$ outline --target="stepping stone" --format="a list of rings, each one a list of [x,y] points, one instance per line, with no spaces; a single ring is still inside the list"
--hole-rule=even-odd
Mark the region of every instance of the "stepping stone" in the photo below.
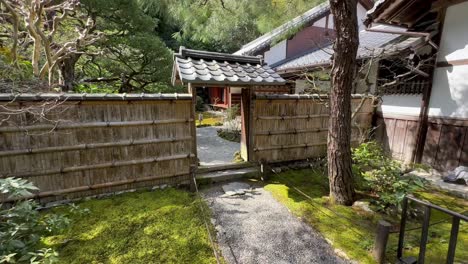
[[[248,191],[250,191],[250,185],[246,183],[238,182],[232,182],[222,186],[223,191],[224,191],[226,196],[242,195],[246,193]]]

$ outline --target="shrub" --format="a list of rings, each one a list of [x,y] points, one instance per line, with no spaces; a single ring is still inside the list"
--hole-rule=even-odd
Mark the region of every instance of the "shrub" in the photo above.
[[[239,115],[240,111],[240,106],[237,104],[232,106],[226,110],[226,121],[230,121],[235,120],[238,115]]]
[[[0,179],[0,193],[7,195],[9,199],[14,199],[13,203],[10,208],[4,204],[0,204],[0,263],[52,263],[56,261],[57,253],[53,250],[49,248],[40,248],[40,244],[41,237],[57,232],[65,228],[69,223],[68,218],[63,215],[52,214],[42,217],[38,210],[39,206],[37,202],[27,198],[31,196],[31,192],[39,189],[26,180],[15,178],[7,178],[5,179]]]
[[[31,62],[25,60],[21,57],[18,57],[17,64],[15,65],[12,64],[12,55],[10,49],[4,47],[0,47],[0,79],[14,81],[29,80],[33,79],[33,75],[32,66]]]
[[[204,102],[202,97],[198,96],[196,98],[196,105],[195,107],[196,111],[201,112],[205,110],[204,107]]]
[[[373,193],[378,197],[371,202],[376,205],[379,210],[384,211],[395,208],[399,209],[402,201],[405,196],[418,190],[424,187],[424,181],[416,177],[404,176],[402,166],[399,162],[392,159],[386,155],[380,145],[373,141],[362,144],[353,150],[353,171],[357,178],[357,187]]]
[[[217,132],[218,136],[226,140],[238,143],[240,143],[241,139],[241,134],[239,130],[232,130],[218,129]]]

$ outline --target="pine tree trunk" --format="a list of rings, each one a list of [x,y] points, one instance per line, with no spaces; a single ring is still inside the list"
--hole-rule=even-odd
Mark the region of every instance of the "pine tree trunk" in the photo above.
[[[69,92],[73,91],[75,79],[75,67],[76,63],[80,57],[82,55],[78,54],[72,54],[67,58],[60,63],[59,66],[59,72],[60,74],[59,79],[59,83],[62,88],[63,91]]]
[[[336,39],[334,45],[333,65],[331,73],[332,81],[332,86],[330,96],[330,112],[328,142],[328,168],[330,191],[330,198],[333,203],[345,205],[351,205],[354,201],[355,195],[351,165],[351,95],[356,61],[356,57],[359,40],[358,35],[356,7],[357,5],[357,0],[330,0],[330,5],[334,20],[334,26],[336,34]]]

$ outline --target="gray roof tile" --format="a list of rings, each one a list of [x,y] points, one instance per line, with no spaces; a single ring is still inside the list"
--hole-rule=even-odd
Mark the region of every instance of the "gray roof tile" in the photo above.
[[[402,37],[402,35],[376,32],[372,32],[363,30],[359,32],[359,38],[360,44],[358,50],[358,58],[362,58],[369,57],[382,51],[389,52],[394,52],[405,48],[420,40],[420,38],[411,38],[398,42],[397,39]],[[313,67],[318,65],[331,63],[331,56],[333,53],[333,46],[331,44],[323,48],[312,50],[298,56],[272,64],[271,67],[278,71],[285,71],[293,69]],[[381,29],[388,29],[393,27],[380,25]]]
[[[183,82],[188,82],[196,84],[209,84],[232,85],[284,85],[286,81],[267,65],[262,65],[261,58],[257,57],[226,54],[192,50],[181,48],[180,53],[175,55],[175,71],[173,74]]]

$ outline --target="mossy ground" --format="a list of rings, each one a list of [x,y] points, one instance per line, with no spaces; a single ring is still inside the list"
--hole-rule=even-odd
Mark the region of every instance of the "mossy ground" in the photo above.
[[[223,117],[219,115],[217,115],[207,112],[197,112],[195,118],[197,119],[196,122],[196,126],[198,127],[217,126],[222,125],[223,119]],[[203,119],[201,123],[198,120],[198,115],[201,114],[203,115]]]
[[[90,213],[72,218],[72,225],[62,234],[45,238],[43,243],[58,250],[60,257],[60,263],[216,263],[199,207],[198,200],[190,193],[174,189],[166,189],[149,192],[128,193],[104,199],[94,199],[78,204],[82,208],[88,208]],[[53,211],[66,210],[58,208]]]
[[[301,170],[299,171],[287,171],[271,177],[265,189],[271,192],[275,198],[286,206],[296,215],[317,229],[324,237],[332,242],[334,247],[342,250],[352,259],[356,260],[360,263],[375,263],[371,254],[377,223],[382,218],[398,226],[399,221],[398,217],[375,213],[370,213],[351,207],[330,205],[327,197],[329,193],[328,179],[322,172],[314,170]],[[431,220],[431,224],[447,218],[448,221],[430,227],[430,234],[426,257],[426,263],[445,263],[445,260],[450,233],[451,219],[445,215],[433,210]],[[436,191],[424,191],[416,194],[421,198],[455,211],[462,212],[468,209],[468,203],[464,200],[452,197]],[[456,254],[458,263],[468,260],[468,223],[461,223]],[[419,248],[420,229],[406,233],[405,256],[417,256]],[[389,244],[387,248],[387,257],[390,263],[395,263],[398,233],[390,234]],[[411,220],[407,228],[420,226],[420,220]],[[305,193],[309,198],[300,193]]]

